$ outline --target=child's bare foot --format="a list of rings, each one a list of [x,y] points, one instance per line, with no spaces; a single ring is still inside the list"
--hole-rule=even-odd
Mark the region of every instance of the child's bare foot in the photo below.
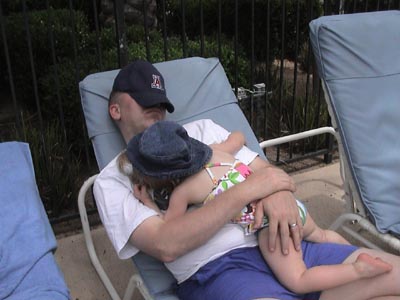
[[[365,253],[361,253],[353,264],[356,270],[362,279],[363,278],[368,278],[372,277],[388,272],[392,270],[392,266],[381,259],[379,258],[375,258]]]

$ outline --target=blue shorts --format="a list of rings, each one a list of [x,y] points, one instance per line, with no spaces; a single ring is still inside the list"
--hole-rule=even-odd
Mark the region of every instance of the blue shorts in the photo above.
[[[258,247],[236,249],[213,261],[205,265],[195,274],[190,278],[178,286],[178,295],[181,300],[247,300],[266,297],[288,300],[295,299],[319,299],[320,292],[312,293],[305,295],[296,294],[283,287],[269,268],[261,254]],[[359,248],[351,245],[333,244],[318,244],[302,241],[303,258],[307,268],[320,265],[340,264],[352,253]]]

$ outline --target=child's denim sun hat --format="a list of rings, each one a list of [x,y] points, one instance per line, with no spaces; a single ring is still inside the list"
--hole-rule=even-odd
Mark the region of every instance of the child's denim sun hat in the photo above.
[[[129,142],[127,146],[127,156],[133,167],[146,176],[162,179],[176,179],[186,177],[196,173],[201,170],[210,159],[212,154],[212,149],[207,145],[199,141],[188,136],[187,132],[182,126],[175,122],[169,121],[159,121],[148,128],[143,132],[133,137]]]

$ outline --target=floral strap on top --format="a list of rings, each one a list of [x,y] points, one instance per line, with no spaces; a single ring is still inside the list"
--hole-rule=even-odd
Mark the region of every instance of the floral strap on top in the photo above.
[[[215,196],[225,191],[234,185],[244,181],[252,172],[250,168],[242,162],[236,160],[232,163],[209,163],[204,167],[213,182],[214,186],[213,190],[208,196],[204,202],[205,203],[215,198]],[[251,202],[242,209],[231,221],[232,223],[239,224],[243,229],[246,236],[258,231],[254,229],[255,212],[256,208],[256,202]],[[230,166],[230,168],[221,179],[216,179],[210,168],[219,166]],[[303,203],[296,199],[297,204],[300,216],[304,225],[306,220],[307,210]],[[258,230],[269,225],[268,217],[264,216],[260,227]]]
[[[210,177],[212,181],[214,186],[212,191],[209,195],[204,202],[205,203],[214,199],[216,195],[220,194],[236,184],[244,181],[252,172],[250,168],[246,165],[238,160],[236,160],[232,163],[209,163],[204,167]],[[244,207],[238,215],[231,220],[232,223],[239,224],[243,228],[246,235],[254,232],[256,230],[253,229],[255,209],[255,203],[251,203]],[[221,166],[228,166],[231,168],[219,179],[217,179],[212,172],[211,168]]]
[[[238,160],[236,160],[232,163],[224,163],[220,162],[216,163],[209,163],[205,165],[205,169],[209,175],[213,183],[213,190],[204,202],[210,201],[215,198],[215,196],[225,191],[234,185],[243,181],[252,173],[249,167]],[[224,176],[218,179],[215,177],[210,168],[217,167],[221,166],[229,166],[230,168]]]

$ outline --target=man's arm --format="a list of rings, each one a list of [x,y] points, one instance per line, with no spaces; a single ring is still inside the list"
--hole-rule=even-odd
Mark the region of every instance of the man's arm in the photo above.
[[[291,178],[281,170],[273,167],[265,167],[256,171],[245,181],[231,188],[217,196],[218,198],[199,208],[167,222],[156,216],[151,217],[142,222],[131,235],[130,242],[138,248],[147,253],[165,262],[173,261],[174,259],[203,244],[211,237],[225,224],[232,218],[247,204],[253,201],[264,198],[280,190],[294,190],[295,186]]]
[[[288,249],[289,242],[291,242],[289,232],[289,224],[293,224],[300,218],[295,200],[291,192],[282,192],[264,199],[259,204],[264,209],[257,209],[258,213],[263,212],[268,216],[272,225],[270,225],[270,245],[275,245],[276,235],[279,233],[281,237],[282,250]],[[220,143],[227,139],[230,133],[227,130],[210,120],[201,120],[185,125],[188,132],[194,137],[206,143]],[[242,161],[250,164],[253,170],[271,165],[267,162],[259,157],[257,157],[251,161],[246,160],[249,156],[245,154],[249,151],[247,147],[243,147],[235,157]],[[299,227],[291,231],[295,248],[299,249],[301,240]],[[262,217],[264,216],[258,215],[257,220],[261,223]],[[298,220],[297,224],[301,224]]]
[[[256,228],[260,225],[263,217],[263,213],[268,216],[269,222],[268,231],[269,229],[269,243],[271,252],[275,250],[276,240],[277,234],[280,234],[281,240],[281,247],[283,255],[288,253],[290,241],[294,243],[295,249],[300,250],[302,221],[301,220],[296,202],[292,192],[290,191],[280,191],[264,198],[260,201],[256,211]],[[257,156],[250,165],[253,170],[264,168],[271,165],[266,161]],[[293,224],[295,223],[299,225],[289,230],[289,224]]]

